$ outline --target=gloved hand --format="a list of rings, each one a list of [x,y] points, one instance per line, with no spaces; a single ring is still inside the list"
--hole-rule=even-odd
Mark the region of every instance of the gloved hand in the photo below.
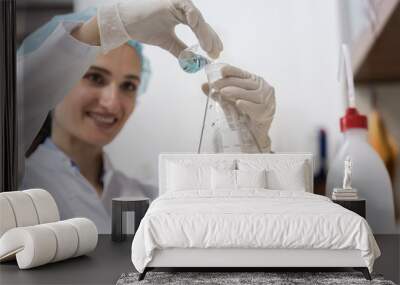
[[[249,122],[248,126],[257,142],[259,147],[262,152],[271,152],[271,141],[268,134],[275,112],[276,103],[275,102],[274,88],[267,83],[263,78],[249,73],[233,66],[227,65],[220,70],[223,78],[212,83],[211,87],[217,92],[212,94],[214,100],[219,97],[221,100],[220,104],[226,115],[229,113],[229,107],[234,107],[238,114],[248,116]],[[210,87],[206,82],[202,87],[203,92],[207,95],[209,93]],[[238,119],[237,116],[233,116],[233,120]]]
[[[184,24],[190,27],[198,39],[202,49],[208,53],[210,57],[217,58],[222,50],[223,46],[221,41],[213,29],[205,21],[201,13],[193,4],[190,0],[129,0],[99,8],[97,19],[99,28],[101,43],[104,53],[121,45],[130,39],[136,40],[143,43],[158,46],[168,51],[177,57],[181,51],[187,47],[176,35],[174,29],[179,24]]]

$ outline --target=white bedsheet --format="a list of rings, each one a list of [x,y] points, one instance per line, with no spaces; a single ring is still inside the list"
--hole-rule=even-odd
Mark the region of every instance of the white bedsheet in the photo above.
[[[170,192],[161,196],[153,202],[141,223],[132,243],[132,261],[136,269],[141,273],[151,260],[155,249],[176,248],[239,248],[342,249],[359,249],[367,267],[372,272],[374,260],[380,255],[380,251],[365,219],[354,213],[339,206],[325,197],[305,192],[249,189],[248,190],[211,192],[205,191],[192,191]]]

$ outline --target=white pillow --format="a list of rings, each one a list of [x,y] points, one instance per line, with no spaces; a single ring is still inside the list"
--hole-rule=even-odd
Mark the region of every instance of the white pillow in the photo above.
[[[220,190],[222,189],[227,190],[227,189],[231,190],[235,190],[236,188],[236,170],[224,169],[218,169],[212,168],[211,171],[211,189],[214,190]]]
[[[173,163],[169,163],[168,168],[167,189],[173,191],[181,191],[197,189],[210,189],[210,175],[211,167],[201,166],[202,167],[194,166],[184,165]]]
[[[305,188],[306,183],[305,178],[305,172],[304,165],[298,165],[298,167],[289,169],[285,169],[284,171],[275,170],[269,170],[267,173],[268,188],[274,190],[285,190],[302,191],[306,191]]]
[[[265,169],[267,172],[267,188],[273,190],[283,190],[302,191],[306,191],[309,183],[307,177],[308,172],[307,162],[303,160],[276,158],[278,159],[271,158],[266,159],[238,159],[238,169],[243,170],[252,171]]]
[[[237,189],[246,188],[267,188],[267,175],[266,177],[267,172],[264,168],[263,170],[236,170]]]

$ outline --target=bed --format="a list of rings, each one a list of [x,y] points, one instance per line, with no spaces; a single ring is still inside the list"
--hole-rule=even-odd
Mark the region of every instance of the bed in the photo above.
[[[160,154],[159,159],[159,186],[160,196],[151,204],[136,233],[132,245],[132,261],[135,267],[140,273],[139,280],[143,279],[147,271],[157,268],[214,268],[218,267],[234,268],[244,272],[246,268],[295,267],[350,267],[362,271],[366,279],[370,279],[374,261],[381,254],[366,220],[358,215],[332,202],[329,198],[313,194],[313,165],[312,154],[299,154]]]

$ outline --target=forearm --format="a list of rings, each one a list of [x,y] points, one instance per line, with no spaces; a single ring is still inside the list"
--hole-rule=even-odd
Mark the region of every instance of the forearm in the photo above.
[[[27,150],[41,127],[47,115],[68,93],[81,78],[90,66],[95,60],[100,50],[98,47],[87,45],[70,36],[71,30],[67,30],[62,26],[58,26],[57,28],[38,49],[28,54],[19,56],[17,63],[17,89],[18,95],[22,104],[23,115],[23,135],[25,150]],[[77,25],[70,22],[67,26]]]
[[[76,39],[86,44],[94,46],[100,46],[100,37],[97,19],[97,16],[93,16],[90,20],[86,22],[82,25],[75,28],[71,33],[72,36]]]

